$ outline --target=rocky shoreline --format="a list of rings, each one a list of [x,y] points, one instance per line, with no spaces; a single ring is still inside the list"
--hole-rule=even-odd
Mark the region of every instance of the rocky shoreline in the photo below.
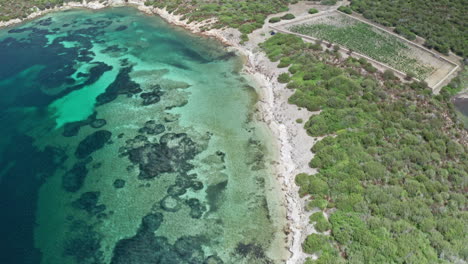
[[[292,264],[303,263],[308,255],[302,252],[301,245],[307,235],[316,231],[309,224],[309,214],[305,210],[305,200],[299,197],[298,188],[295,183],[295,175],[302,172],[311,174],[316,172],[308,166],[308,162],[312,159],[313,155],[309,149],[320,139],[308,136],[302,124],[298,123],[296,119],[308,120],[312,113],[288,104],[287,99],[293,92],[276,81],[277,76],[287,70],[276,67],[277,63],[272,63],[258,47],[258,44],[264,41],[269,30],[267,25],[250,34],[250,40],[243,45],[240,45],[240,33],[233,29],[214,29],[206,31],[200,30],[206,25],[216,21],[212,19],[199,23],[191,23],[181,20],[182,15],[175,15],[168,12],[164,9],[149,7],[144,5],[145,0],[110,0],[104,4],[94,1],[70,2],[60,7],[34,12],[24,19],[15,19],[0,23],[0,28],[14,25],[53,12],[76,8],[99,9],[116,6],[134,6],[144,13],[152,15],[156,14],[171,24],[183,27],[193,33],[217,39],[239,53],[245,58],[244,73],[252,77],[258,85],[260,98],[258,105],[259,111],[257,118],[261,121],[266,123],[277,139],[280,147],[276,178],[283,192],[284,204],[287,209],[287,225],[284,230],[288,238],[287,244],[290,254],[286,263]]]
[[[288,226],[284,228],[288,236],[288,249],[290,253],[286,263],[291,264],[303,263],[307,257],[312,257],[302,252],[302,243],[309,234],[317,231],[309,224],[309,217],[311,213],[305,212],[305,200],[299,197],[299,188],[295,183],[295,176],[302,172],[313,174],[315,170],[310,168],[308,164],[314,155],[310,150],[319,139],[311,137],[307,134],[302,124],[296,122],[296,119],[308,120],[311,115],[316,113],[311,113],[304,109],[299,109],[295,106],[287,103],[289,97],[293,92],[277,81],[278,75],[288,70],[277,68],[278,62],[271,62],[262,51],[258,48],[258,44],[266,40],[269,29],[267,25],[255,31],[248,36],[250,40],[240,46],[240,33],[233,29],[213,29],[205,32],[200,29],[215,20],[209,20],[202,23],[191,23],[181,20],[182,15],[175,15],[168,13],[165,9],[151,8],[151,12],[160,16],[169,23],[186,28],[193,33],[215,38],[238,52],[245,58],[244,73],[252,76],[258,86],[260,99],[258,103],[259,113],[257,117],[260,121],[265,122],[271,130],[278,141],[279,149],[279,161],[277,165],[277,179],[282,188],[287,214]]]

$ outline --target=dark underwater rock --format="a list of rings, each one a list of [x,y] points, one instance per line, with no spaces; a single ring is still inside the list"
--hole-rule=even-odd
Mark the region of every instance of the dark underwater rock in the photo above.
[[[117,45],[111,45],[111,46],[104,48],[106,49],[101,50],[102,53],[119,52],[127,52],[128,50],[128,48],[121,48]]]
[[[204,264],[223,264],[224,262],[223,263],[222,259],[215,255],[211,255],[213,256],[209,256],[203,263]]]
[[[89,77],[83,85],[89,85],[97,81],[104,73],[113,69],[113,67],[102,62],[94,62],[95,66],[92,67],[89,71]],[[94,52],[89,52],[87,56],[92,57],[96,56],[95,55]]]
[[[255,259],[266,259],[265,253],[263,248],[259,245],[254,243],[250,243],[246,244],[241,242],[237,246],[235,250],[236,253],[241,256],[245,258],[248,257]]]
[[[38,21],[34,22],[34,24],[42,26],[50,26],[52,23],[52,18],[48,18],[46,19],[42,19]]]
[[[163,210],[170,212],[175,212],[181,209],[180,199],[179,198],[168,195],[168,196],[161,200],[160,205]]]
[[[124,25],[120,25],[122,26],[117,27],[115,31],[122,31],[128,28],[128,27]]]
[[[209,185],[206,190],[207,196],[207,200],[210,210],[210,212],[214,212],[218,210],[220,206],[223,201],[222,196],[227,186],[228,182],[227,180],[213,185]]]
[[[81,162],[76,163],[71,170],[67,171],[62,177],[62,186],[66,191],[71,192],[75,192],[79,190],[82,186],[89,170],[86,168],[86,164],[90,162],[90,158],[86,160]]]
[[[167,193],[172,196],[180,196],[186,193],[187,186],[172,185],[167,189]]]
[[[128,143],[126,154],[127,153],[131,162],[139,165],[140,170],[139,179],[151,179],[164,173],[173,172],[186,172],[192,169],[194,167],[187,162],[191,160],[200,152],[199,146],[194,142],[184,133],[167,133],[162,136],[159,143],[150,143],[145,136],[139,135],[132,140],[126,142]]]
[[[194,179],[195,180],[197,178],[197,174],[192,174],[182,173],[177,176],[175,181],[175,185],[185,188],[189,188],[192,184]]]
[[[201,203],[198,199],[194,198],[192,198],[188,200],[187,199],[186,204],[191,208],[190,215],[192,218],[197,219],[201,218],[204,212],[206,212],[207,209],[205,205]]]
[[[199,151],[197,145],[192,139],[188,137],[186,133],[165,133],[160,139],[160,144],[169,150],[170,157],[174,160],[186,161],[192,159],[197,155]]]
[[[15,28],[8,31],[9,34],[18,33],[27,32],[25,31],[30,31],[34,28],[30,27],[27,27],[23,28]]]
[[[235,52],[231,51],[232,52],[228,52],[223,55],[220,56],[216,58],[216,60],[225,61],[237,56],[237,54]]]
[[[146,106],[149,105],[157,103],[160,101],[160,98],[163,94],[163,92],[159,91],[153,91],[149,92],[141,93],[140,96],[143,100],[142,105]]]
[[[74,122],[70,122],[65,124],[64,126],[64,130],[62,134],[65,137],[69,137],[76,136],[81,128],[81,127],[86,125],[88,123],[85,121],[78,121]]]
[[[155,237],[152,232],[139,232],[133,237],[118,241],[113,251],[113,256],[110,263],[113,264],[154,264],[158,263],[171,264],[183,264],[182,259],[176,254],[171,254],[171,250],[172,246],[168,243],[166,237]]]
[[[106,207],[105,205],[99,205],[97,204],[99,199],[100,193],[101,192],[84,192],[80,197],[80,198],[72,202],[72,206],[77,209],[84,210],[91,215],[96,215],[105,211]]]
[[[200,238],[191,236],[183,236],[176,241],[174,245],[175,249],[179,255],[183,257],[184,259],[189,261],[189,263],[202,263],[204,260],[204,253],[201,246],[202,244],[200,240]]]
[[[142,91],[139,84],[130,79],[129,73],[133,70],[131,66],[122,68],[113,83],[112,83],[106,88],[105,92],[99,95],[96,100],[98,105],[102,105],[103,104],[108,103],[116,99],[118,95],[125,94],[128,96],[139,93]]]
[[[119,189],[124,187],[126,182],[124,181],[126,180],[120,179],[116,179],[113,183],[114,188]]]
[[[43,152],[45,160],[46,158],[46,163],[49,167],[50,166],[56,167],[62,165],[68,157],[63,149],[51,146],[46,146]],[[44,167],[43,165],[40,167]]]
[[[105,144],[107,142],[108,142],[112,135],[113,134],[109,131],[105,130],[99,130],[89,135],[84,139],[80,142],[75,152],[76,157],[81,159],[86,157],[88,156],[95,151],[102,148]]]
[[[103,257],[101,249],[101,242],[102,238],[100,234],[95,231],[92,226],[88,225],[82,221],[74,221],[71,225],[71,229],[68,235],[70,238],[65,241],[64,248],[64,255],[72,257],[75,259],[76,263],[83,263],[96,264],[103,263]]]
[[[158,176],[163,173],[173,172],[174,170],[173,166],[169,157],[167,149],[159,144],[146,144],[146,145],[129,151],[129,159],[135,164],[139,164],[140,171],[139,178],[142,179],[151,179]]]
[[[225,156],[226,154],[224,152],[220,151],[216,151],[216,155],[220,157],[222,162],[225,162]]]
[[[145,123],[144,127],[139,129],[138,132],[140,133],[144,133],[152,135],[157,135],[162,133],[165,132],[165,126],[161,124],[156,124],[155,120],[150,120]]]
[[[97,119],[93,120],[90,124],[90,126],[97,129],[98,128],[100,128],[107,124],[107,121],[104,119]]]
[[[71,122],[66,123],[64,126],[64,130],[62,133],[63,136],[68,137],[76,136],[79,132],[81,128],[82,127],[92,123],[97,120],[101,120],[100,119],[96,119],[97,113],[98,112],[93,112],[86,120]]]
[[[202,182],[198,181],[193,181],[190,187],[194,190],[196,191],[201,190],[205,187],[204,186]]]
[[[168,262],[164,262],[164,255],[168,255],[172,248],[165,237],[156,237],[154,233],[163,221],[163,215],[159,213],[151,214],[144,217],[143,218],[139,228],[135,236],[118,241],[113,251],[113,255],[111,260],[111,264],[144,264],[167,263],[183,263],[174,261],[181,261],[176,255]]]
[[[208,241],[205,237],[185,236],[181,237],[172,245],[169,243],[167,238],[159,236],[155,236],[154,232],[158,229],[163,220],[163,215],[159,213],[152,213],[143,217],[140,227],[135,236],[118,241],[113,251],[113,255],[110,264],[190,264],[200,264],[206,262],[204,255],[202,245]],[[223,262],[214,262],[217,264]]]
[[[139,232],[153,232],[157,230],[159,228],[163,221],[163,215],[160,213],[151,213],[143,217],[140,229],[142,229],[143,230]]]

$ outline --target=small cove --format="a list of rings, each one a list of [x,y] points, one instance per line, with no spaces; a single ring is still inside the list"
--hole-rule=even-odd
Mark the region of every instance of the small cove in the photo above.
[[[2,263],[196,263],[281,263],[285,250],[281,209],[271,207],[280,205],[281,195],[271,192],[277,188],[272,162],[276,159],[274,141],[267,128],[252,117],[257,99],[253,83],[240,73],[243,61],[213,40],[202,38],[167,24],[159,18],[146,16],[131,8],[109,8],[102,11],[76,10],[54,13],[14,28],[0,30],[0,60],[10,62],[0,64],[0,88],[4,93],[0,106],[0,117],[7,128],[1,131],[0,152],[1,171],[2,209],[13,211],[1,221],[1,229],[8,239],[2,245],[7,254],[1,258]]]

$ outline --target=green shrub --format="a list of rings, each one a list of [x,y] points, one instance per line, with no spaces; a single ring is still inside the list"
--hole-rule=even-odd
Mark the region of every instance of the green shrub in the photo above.
[[[269,22],[272,23],[276,23],[281,21],[281,18],[279,17],[273,17],[269,19]]]
[[[280,62],[277,67],[280,68],[284,68],[290,66],[291,60],[291,59],[286,57],[286,58],[281,59]]]
[[[310,182],[309,175],[305,173],[301,173],[295,176],[295,182],[300,188],[300,189],[299,193],[301,197],[307,194]]]
[[[286,14],[280,18],[283,20],[291,20],[295,18],[295,16],[293,14],[289,13],[287,14]]]
[[[364,69],[368,72],[371,73],[375,73],[377,72],[377,68],[375,68],[371,63],[367,63],[364,65]]]
[[[319,12],[320,11],[315,8],[312,8],[308,10],[308,13],[311,14],[315,14]]]
[[[305,81],[309,80],[313,80],[315,77],[314,73],[310,72],[307,72],[304,74],[302,79]]]
[[[337,253],[335,249],[331,247],[330,243],[329,242],[329,237],[325,236],[326,235],[314,234],[310,234],[306,239],[302,245],[303,251],[309,254],[316,254],[320,257],[329,255],[336,256],[337,256]],[[329,263],[334,263],[339,264],[336,262],[331,262]]]
[[[329,243],[327,237],[323,235],[316,234],[312,234],[307,237],[302,246],[303,249],[305,253],[312,254],[317,253],[323,249]]]
[[[316,43],[314,44],[310,43],[310,49],[317,51],[323,51],[323,49],[321,45],[321,44]]]
[[[310,177],[309,193],[316,195],[319,197],[322,197],[328,195],[329,188],[327,182],[319,178],[314,176],[313,176]]]
[[[288,83],[290,80],[290,75],[287,73],[283,73],[279,75],[278,78],[278,82],[283,83]]]
[[[291,74],[293,74],[297,73],[300,69],[301,71],[302,66],[300,65],[295,65],[291,66],[288,70]]]
[[[313,213],[309,218],[310,222],[315,222],[319,221],[326,220],[323,214],[324,213],[320,211],[320,212]]]
[[[352,14],[352,9],[350,7],[346,6],[340,6],[338,9],[338,10],[347,14]]]
[[[337,0],[322,0],[321,3],[323,5],[335,5],[337,2]]]
[[[405,79],[409,81],[415,78],[416,76],[417,75],[411,72],[408,72],[405,77]]]
[[[303,123],[303,119],[299,118],[297,120],[296,118],[296,123],[300,124]]]
[[[325,232],[331,229],[332,227],[330,223],[324,218],[322,219],[324,220],[317,221],[314,226],[317,231],[320,232]]]
[[[309,202],[306,207],[308,209],[306,210],[311,210],[315,208],[319,208],[319,209],[323,210],[327,207],[328,203],[327,200],[319,198],[317,198],[312,201]]]
[[[385,70],[383,74],[383,78],[386,80],[394,80],[395,78],[394,72],[392,70],[386,69],[388,70]]]
[[[249,38],[247,34],[242,34],[241,37],[241,42],[245,42],[249,40]]]
[[[414,40],[416,39],[416,35],[412,32],[406,28],[402,26],[397,26],[396,28],[395,26],[394,32],[401,35],[409,40]]]
[[[320,107],[325,104],[325,99],[321,97],[317,96],[313,96],[309,94],[305,93],[299,89],[298,88],[295,92],[288,100],[289,103],[294,104],[298,106],[303,107],[310,111],[318,111],[322,108]],[[290,84],[296,83],[293,81],[288,84],[288,88],[290,88],[291,90]]]

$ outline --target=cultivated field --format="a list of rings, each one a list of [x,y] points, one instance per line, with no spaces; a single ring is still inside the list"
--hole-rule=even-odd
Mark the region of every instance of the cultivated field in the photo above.
[[[417,79],[426,81],[431,87],[436,88],[439,82],[456,66],[425,50],[380,29],[339,12],[329,12],[281,25],[282,28],[293,33],[304,35],[334,43],[344,46],[348,49],[366,56],[373,59],[401,72],[414,74]]]

